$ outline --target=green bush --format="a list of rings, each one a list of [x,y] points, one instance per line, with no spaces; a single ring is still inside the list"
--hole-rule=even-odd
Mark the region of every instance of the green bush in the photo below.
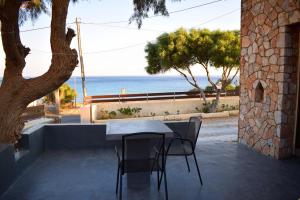
[[[107,110],[105,110],[101,109],[99,113],[100,117],[100,119],[109,119],[109,114]]]
[[[228,91],[234,91],[236,88],[237,87],[232,84],[230,84],[226,86],[225,90]]]
[[[60,99],[61,103],[63,104],[72,102],[76,97],[77,95],[74,89],[72,88],[71,87],[68,83],[64,83],[59,89]]]
[[[207,92],[214,92],[214,90],[213,86],[206,86],[204,91]]]
[[[143,109],[141,108],[136,107],[132,108],[128,107],[126,108],[122,108],[118,109],[119,112],[124,115],[130,116],[140,113],[140,111]]]
[[[209,113],[210,112],[211,104],[212,103],[209,102],[201,104],[203,105],[202,112],[205,113]]]
[[[60,103],[63,104],[71,103],[76,97],[77,95],[76,91],[72,88],[71,87],[68,83],[64,83],[64,84],[60,86],[59,91],[59,93]],[[44,97],[44,102],[49,103],[55,103],[55,96],[54,91]]]
[[[116,117],[117,113],[114,111],[112,111],[108,113],[110,119],[111,118],[112,119]]]

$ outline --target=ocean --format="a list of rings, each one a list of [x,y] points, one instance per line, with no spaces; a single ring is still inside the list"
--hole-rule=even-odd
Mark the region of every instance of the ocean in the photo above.
[[[186,92],[194,88],[186,81],[184,77],[180,76],[87,76],[86,79],[86,87],[88,96],[99,95],[116,94],[120,94],[122,89],[128,94],[131,93],[142,93],[165,92]],[[82,92],[81,77],[72,77],[67,81],[72,88],[76,89],[77,95],[76,102],[82,102],[83,98]],[[206,76],[198,76],[196,78],[200,86],[200,87],[204,88],[208,85],[210,85],[207,80]],[[217,81],[220,77],[216,76],[212,77],[213,81]],[[2,78],[0,76],[0,84]],[[234,82],[239,79],[237,77]]]
[[[122,89],[128,94],[131,93],[142,93],[165,92],[186,92],[194,88],[186,81],[184,77],[180,76],[98,76],[96,77],[86,77],[86,87],[88,96],[98,95],[115,94],[120,94]],[[80,102],[82,101],[82,92],[81,77],[72,77],[67,81],[72,88],[76,88],[77,95],[77,101]],[[205,76],[198,76],[197,80],[200,86],[204,88],[209,84]],[[217,81],[219,77],[213,77],[213,81]]]

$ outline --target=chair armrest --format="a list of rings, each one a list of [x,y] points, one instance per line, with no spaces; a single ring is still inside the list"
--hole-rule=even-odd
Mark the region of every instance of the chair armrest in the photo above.
[[[117,156],[118,159],[118,163],[122,162],[121,161],[120,157],[117,146],[115,146],[115,152]]]
[[[171,140],[166,151],[167,155],[169,151],[169,150],[173,143],[177,140],[181,141],[181,144],[185,143],[183,142],[188,142],[191,146],[194,151],[194,145],[192,141],[188,139],[184,139],[179,137],[176,137],[172,139]]]
[[[182,138],[182,135],[179,133],[175,131],[173,131],[174,135],[177,137]]]

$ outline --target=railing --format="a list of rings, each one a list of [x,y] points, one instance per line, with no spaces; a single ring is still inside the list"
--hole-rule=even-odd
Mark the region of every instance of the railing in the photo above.
[[[114,102],[119,102],[136,101],[140,101],[161,100],[169,100],[197,98],[200,98],[201,96],[199,92],[167,92],[165,93],[147,93],[129,94],[109,95],[107,95],[87,96],[85,99],[85,103],[95,103]],[[228,92],[223,92],[222,91],[221,96],[238,96],[240,92],[236,91],[226,91]],[[213,92],[205,92],[205,96],[208,97],[215,97],[217,93]]]

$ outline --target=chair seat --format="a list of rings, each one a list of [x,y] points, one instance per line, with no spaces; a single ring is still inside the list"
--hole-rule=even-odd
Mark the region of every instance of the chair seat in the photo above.
[[[178,141],[180,143],[176,144],[172,144],[169,150],[167,155],[169,156],[176,155],[183,155],[188,154],[188,155],[193,153],[193,151],[192,147],[189,143],[185,142],[182,144]]]
[[[149,159],[145,159],[145,160],[138,159],[140,160],[125,160],[120,162],[120,168],[122,168],[124,164],[124,172],[124,173],[139,172],[148,172],[152,170],[153,171],[155,171],[162,170],[162,169],[159,163],[153,158]]]
[[[167,155],[170,156],[175,155],[173,156],[180,155],[189,155],[193,153],[193,150],[191,144],[187,142],[183,142],[182,144],[182,142],[178,140],[179,141],[173,141],[171,146],[169,150]],[[162,154],[162,152],[160,152],[156,149],[154,148],[156,152],[157,153]],[[168,149],[165,149],[165,153],[167,150]]]

